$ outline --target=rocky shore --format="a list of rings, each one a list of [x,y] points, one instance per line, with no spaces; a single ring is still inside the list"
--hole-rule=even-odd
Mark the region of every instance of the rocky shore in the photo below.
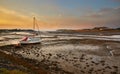
[[[86,39],[68,39],[70,40],[65,40],[49,41],[53,43],[44,44],[46,43],[44,42],[40,44],[22,45],[20,47],[8,46],[1,46],[0,49],[1,52],[11,56],[11,55],[15,57],[13,58],[17,58],[22,59],[20,60],[25,62],[21,63],[15,61],[18,65],[22,65],[24,70],[28,69],[27,71],[33,70],[33,74],[36,72],[43,72],[49,74],[119,74],[120,72],[120,51],[120,45],[119,47],[120,42],[118,41],[108,41],[104,40]],[[4,64],[3,62],[2,64]],[[17,68],[16,66],[15,68]],[[25,65],[26,64],[28,65]]]

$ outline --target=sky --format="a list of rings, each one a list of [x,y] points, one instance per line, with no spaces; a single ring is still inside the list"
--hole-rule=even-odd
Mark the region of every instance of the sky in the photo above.
[[[39,29],[43,30],[47,30],[66,29],[83,29],[97,27],[102,27],[102,26],[114,28],[120,27],[120,0],[0,0],[0,28],[5,29],[10,29],[14,28],[21,29],[32,29],[33,23],[33,18],[35,15],[37,22],[38,26],[39,24]]]

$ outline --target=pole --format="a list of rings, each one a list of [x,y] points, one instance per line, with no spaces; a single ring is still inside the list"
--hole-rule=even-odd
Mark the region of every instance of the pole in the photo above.
[[[33,17],[33,30],[35,30],[35,17]]]

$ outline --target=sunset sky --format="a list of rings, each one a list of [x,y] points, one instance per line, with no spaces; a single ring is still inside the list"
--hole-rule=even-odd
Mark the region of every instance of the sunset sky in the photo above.
[[[12,28],[31,29],[33,24],[33,17],[34,15],[37,19],[37,23],[39,24],[39,28],[42,30],[46,30],[65,29],[80,29],[97,27],[102,26],[111,27],[115,28],[120,27],[120,0],[0,0],[0,28],[4,29],[7,28]]]

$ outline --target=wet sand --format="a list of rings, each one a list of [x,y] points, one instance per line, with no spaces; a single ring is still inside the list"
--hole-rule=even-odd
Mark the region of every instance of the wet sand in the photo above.
[[[24,58],[19,55],[13,53],[11,54],[10,52],[6,51],[0,51],[0,69],[3,68],[4,68],[11,71],[12,70],[18,70],[24,72],[26,73],[24,74],[28,73],[26,74],[48,74],[50,73],[46,73],[48,72],[46,71],[40,67],[39,68],[35,66],[34,65],[34,64],[27,61],[28,60]],[[5,46],[8,47],[15,47],[13,46]]]
[[[23,58],[29,63],[30,63],[38,68],[38,69],[42,67],[44,70],[52,74],[119,74],[120,72],[120,45],[119,47],[120,43],[119,41],[95,40],[97,39],[63,39],[59,40],[47,40],[42,42],[41,44],[23,45],[19,47],[9,46],[4,46],[0,47],[0,50],[6,52],[4,53],[16,55],[19,57]],[[112,51],[113,54],[109,53]]]
[[[14,68],[21,70],[29,72],[27,73],[35,74],[35,72],[38,74],[46,74],[44,73],[51,74],[120,74],[120,39],[120,35],[112,35],[106,36],[108,35],[103,36],[99,35],[89,35],[73,34],[69,34],[61,33],[63,34],[49,33],[42,33],[41,38],[43,39],[42,40],[41,44],[34,44],[26,45],[22,45],[18,47],[13,46],[12,44],[16,43],[21,38],[26,35],[19,34],[19,35],[11,33],[9,34],[1,34],[0,41],[0,63],[2,64],[1,68],[11,68],[16,69]],[[8,62],[11,62],[11,64],[9,64],[3,61],[4,62],[1,62],[3,59]],[[21,60],[19,61],[16,60]],[[12,64],[13,66],[10,65]],[[6,66],[3,65],[8,65]]]

